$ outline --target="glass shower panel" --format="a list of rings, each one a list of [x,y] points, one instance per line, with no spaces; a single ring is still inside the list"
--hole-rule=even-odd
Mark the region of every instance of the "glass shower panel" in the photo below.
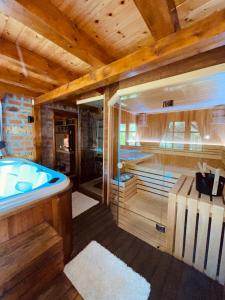
[[[102,197],[102,185],[103,163],[103,101],[97,101],[93,103],[81,104],[78,106],[79,112],[79,154],[79,189],[90,194],[96,194],[97,198]]]

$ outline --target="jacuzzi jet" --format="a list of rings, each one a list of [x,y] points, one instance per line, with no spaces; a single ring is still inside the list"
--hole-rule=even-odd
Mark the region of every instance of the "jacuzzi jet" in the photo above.
[[[57,177],[53,178],[52,179],[47,182],[49,183],[54,183],[58,181],[60,179]]]
[[[24,181],[21,181],[17,182],[17,183],[15,187],[16,189],[17,190],[24,193],[25,192],[31,191],[32,189],[32,184],[29,182],[24,182],[26,181],[22,182]]]

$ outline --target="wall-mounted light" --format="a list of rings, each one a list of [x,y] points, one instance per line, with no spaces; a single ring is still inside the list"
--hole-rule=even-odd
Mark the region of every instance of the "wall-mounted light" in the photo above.
[[[209,140],[210,139],[210,135],[206,135],[205,134],[204,139]]]
[[[34,117],[32,116],[28,116],[28,123],[34,123]]]

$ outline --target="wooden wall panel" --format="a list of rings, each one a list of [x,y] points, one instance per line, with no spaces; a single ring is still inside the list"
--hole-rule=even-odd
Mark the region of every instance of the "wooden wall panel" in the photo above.
[[[225,162],[225,153],[224,149],[225,137],[222,135],[225,130],[225,124],[221,125],[214,124],[213,117],[214,110],[209,109],[205,110],[201,110],[156,114],[146,114],[146,123],[142,125],[142,114],[135,114],[122,110],[121,115],[121,123],[125,123],[128,132],[130,123],[137,123],[137,139],[140,143],[139,150],[162,154],[177,155],[202,158],[206,159],[212,159],[219,160],[223,158]],[[185,129],[184,150],[160,148],[160,143],[163,137],[168,131],[169,122],[174,122],[177,121],[185,122]],[[200,135],[202,139],[202,149],[190,150],[190,134],[191,122],[197,122]],[[127,143],[126,147],[122,146],[124,148],[131,148]]]
[[[3,214],[3,212],[0,216],[0,243],[4,242],[11,239],[37,225],[45,221],[54,227],[58,234],[62,237],[63,241],[64,253],[64,259],[66,263],[70,257],[72,249],[72,215],[71,186],[61,194],[41,200],[37,203],[29,203],[23,207],[15,208],[14,211]]]

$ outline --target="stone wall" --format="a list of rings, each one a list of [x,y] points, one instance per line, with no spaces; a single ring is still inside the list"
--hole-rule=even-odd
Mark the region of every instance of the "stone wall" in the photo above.
[[[17,157],[21,157],[29,159],[34,159],[34,150],[33,129],[33,125],[28,123],[28,116],[32,114],[32,99],[28,98],[20,97],[13,95],[7,95],[1,99],[2,103],[3,113],[3,138],[6,143],[6,149],[7,155]]]

